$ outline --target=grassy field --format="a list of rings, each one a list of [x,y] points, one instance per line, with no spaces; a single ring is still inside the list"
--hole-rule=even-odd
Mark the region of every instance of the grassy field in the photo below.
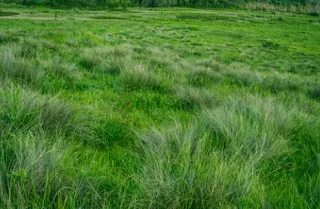
[[[192,208],[320,208],[320,17],[286,13],[274,13],[238,10],[163,9],[130,9],[126,11],[106,11],[58,10],[1,5],[0,24],[0,208],[7,208]]]

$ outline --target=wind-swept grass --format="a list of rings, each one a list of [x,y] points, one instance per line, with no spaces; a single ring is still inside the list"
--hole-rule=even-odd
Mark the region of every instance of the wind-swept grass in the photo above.
[[[141,137],[142,141],[144,164],[142,173],[139,178],[139,182],[143,193],[145,207],[162,208],[209,208],[213,206],[218,207],[226,206],[233,207],[240,205],[240,201],[243,196],[249,197],[253,197],[258,194],[259,190],[257,186],[258,179],[251,170],[250,163],[246,165],[236,158],[228,159],[224,159],[220,153],[207,146],[208,136],[198,128],[196,122],[186,126],[177,123],[173,126],[162,130],[153,130]],[[245,179],[250,178],[250,182]]]
[[[24,57],[21,57],[22,50],[20,49],[22,48],[17,45],[7,45],[9,46],[5,46],[1,47],[0,52],[1,50],[0,59],[0,64],[1,68],[0,69],[3,76],[18,80],[29,84],[33,84],[37,83],[44,77],[44,73],[37,68],[35,66],[33,62],[34,61],[29,60]]]
[[[312,169],[319,178],[319,166],[299,164],[300,160],[298,156],[300,152],[310,152],[310,147],[304,146],[302,141],[296,141],[300,136],[295,133],[302,128],[301,120],[314,120],[312,116],[301,112],[298,107],[290,106],[290,109],[272,99],[263,99],[249,96],[245,99],[232,99],[215,109],[205,109],[200,116],[186,124],[176,121],[172,127],[156,128],[140,136],[144,163],[142,176],[139,176],[139,183],[144,193],[145,206],[159,208],[209,208],[213,206],[220,208],[227,207],[242,207],[249,208],[275,204],[275,201],[283,207],[306,207],[310,204],[307,198],[291,206],[290,199],[299,196],[295,188],[300,188],[306,190],[317,191],[317,185],[300,184],[296,179],[296,170]],[[270,196],[266,198],[267,193],[275,189],[282,184],[275,178],[285,174],[295,184],[285,189],[287,193],[280,196]],[[317,205],[316,193],[310,193],[311,205]],[[313,140],[313,148],[319,150],[319,143]],[[304,161],[313,162],[312,156]],[[319,126],[319,121],[315,121],[315,126]]]
[[[125,67],[121,72],[120,77],[122,81],[126,87],[133,90],[142,88],[155,90],[164,91],[168,88],[169,85],[167,81],[165,80],[159,75],[149,71],[144,65],[140,64],[135,64],[133,65],[125,66]]]
[[[59,10],[5,6],[3,12],[18,12],[19,16],[1,18],[0,27],[0,208],[205,208],[319,208],[320,160],[320,123],[319,86],[320,60],[318,46],[320,41],[318,16],[300,14],[234,10],[153,9],[134,8],[126,11],[107,11]]]
[[[52,97],[43,96],[39,93],[29,90],[25,90],[20,87],[13,84],[5,84],[9,86],[1,87],[0,92],[1,97],[0,101],[1,111],[1,121],[2,131],[5,137],[12,132],[32,131],[43,132],[41,131],[49,132],[53,134],[61,134],[65,133],[72,134],[78,127],[82,123],[78,121],[78,117],[76,110],[72,106],[60,101],[56,98]]]
[[[190,87],[185,87],[179,86],[174,89],[174,91],[175,97],[177,101],[177,105],[184,109],[192,108],[211,107],[218,103],[219,103],[219,99],[211,92],[203,89],[199,89]]]

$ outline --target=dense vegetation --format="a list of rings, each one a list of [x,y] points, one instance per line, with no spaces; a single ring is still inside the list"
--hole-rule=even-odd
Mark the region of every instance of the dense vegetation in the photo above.
[[[319,0],[0,0],[0,2],[7,3],[13,3],[25,5],[42,5],[58,7],[62,8],[67,7],[84,7],[99,8],[108,7],[113,8],[121,6],[125,8],[128,6],[136,6],[159,7],[204,7],[208,8],[213,7],[245,7],[246,4],[251,3],[264,4],[271,5],[286,6],[303,7],[307,5],[310,7],[314,7],[319,4]]]
[[[130,9],[126,11],[94,11],[17,8],[7,6],[2,8],[0,26],[0,208],[205,208],[320,208],[320,35],[320,17],[285,13],[250,12],[237,10],[147,9]]]

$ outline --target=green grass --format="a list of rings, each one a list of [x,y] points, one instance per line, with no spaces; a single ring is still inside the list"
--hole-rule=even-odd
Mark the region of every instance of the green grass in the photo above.
[[[3,16],[12,16],[17,15],[20,13],[14,12],[8,12],[0,11],[0,17]]]
[[[275,13],[239,10],[207,10],[180,8],[164,9],[129,9],[125,11],[56,10],[44,8],[5,6],[1,13],[20,13],[10,17],[1,17],[0,26],[0,208],[15,208],[320,208],[320,158],[320,55],[319,44],[320,18],[316,16],[288,13]]]

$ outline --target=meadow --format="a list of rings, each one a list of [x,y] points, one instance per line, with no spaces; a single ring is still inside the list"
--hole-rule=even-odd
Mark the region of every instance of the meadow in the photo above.
[[[227,9],[149,8],[130,8],[126,10],[100,10],[94,11],[75,9],[64,10],[0,4],[0,208],[172,208],[320,208],[320,16],[283,12],[269,12]]]

